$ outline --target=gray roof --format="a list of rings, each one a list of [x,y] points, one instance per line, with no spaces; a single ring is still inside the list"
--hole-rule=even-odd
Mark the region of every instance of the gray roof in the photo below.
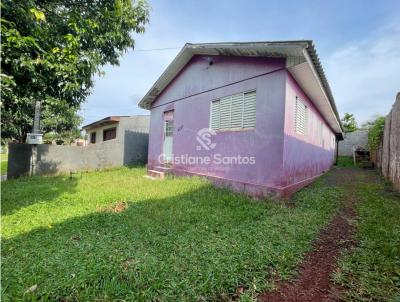
[[[326,97],[329,103],[330,110],[324,107],[322,111],[319,107],[322,114],[326,116],[333,112],[335,119],[330,118],[330,125],[337,133],[341,133],[343,130],[340,120],[335,101],[312,40],[297,40],[295,41],[278,41],[256,42],[234,42],[212,43],[203,43],[197,44],[187,43],[139,103],[139,106],[146,109],[150,109],[151,105],[163,90],[176,76],[194,55],[217,55],[240,56],[272,57],[293,58],[298,62],[300,57],[300,62],[308,62],[308,74],[315,74],[314,82],[316,82],[313,88],[314,90],[319,86],[322,88],[318,95],[322,97],[322,95]],[[287,67],[295,77],[302,77],[301,73],[298,69]]]

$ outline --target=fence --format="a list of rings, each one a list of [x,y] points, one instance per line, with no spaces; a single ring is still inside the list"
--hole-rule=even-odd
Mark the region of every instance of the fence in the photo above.
[[[353,152],[355,147],[356,148],[368,149],[368,130],[355,130],[357,131],[346,133],[344,135],[344,139],[343,141],[339,141],[338,146],[338,155],[340,156],[353,157]]]
[[[126,165],[139,164],[147,162],[148,139],[148,133],[135,132],[129,130],[125,132],[125,139],[122,141],[116,141],[112,140],[83,147],[79,146],[50,145],[44,144],[35,146],[26,144],[21,144],[13,143],[9,145],[9,153],[7,178],[14,178],[24,175],[28,175],[33,172],[37,175],[48,174],[58,174],[82,171],[101,169]]]
[[[384,177],[388,179],[393,183],[395,188],[400,191],[400,93],[398,93],[394,104],[391,111],[387,116],[385,122],[384,134],[383,135],[380,146],[376,153],[376,161],[377,167]]]

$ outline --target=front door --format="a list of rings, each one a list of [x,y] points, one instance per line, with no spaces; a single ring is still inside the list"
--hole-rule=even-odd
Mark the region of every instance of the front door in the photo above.
[[[169,111],[164,113],[164,140],[163,145],[164,163],[170,163],[172,162],[173,150],[173,134],[174,126],[173,115],[173,111]]]

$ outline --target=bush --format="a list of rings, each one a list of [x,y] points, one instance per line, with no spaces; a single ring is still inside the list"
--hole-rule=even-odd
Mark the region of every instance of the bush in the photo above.
[[[380,144],[383,135],[385,123],[385,117],[377,117],[371,124],[368,134],[368,140],[369,148],[372,152],[372,150],[377,150]]]

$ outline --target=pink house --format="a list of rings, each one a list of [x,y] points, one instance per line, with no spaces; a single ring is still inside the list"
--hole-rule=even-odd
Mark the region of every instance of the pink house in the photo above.
[[[331,168],[335,160],[337,141],[342,139],[342,128],[333,97],[312,41],[284,41],[274,42],[186,44],[180,52],[140,102],[140,107],[151,110],[148,162],[148,174],[155,177],[161,177],[167,172],[179,175],[204,175],[218,185],[228,186],[238,191],[243,191],[253,196],[264,196],[271,193],[287,196],[311,182]]]

